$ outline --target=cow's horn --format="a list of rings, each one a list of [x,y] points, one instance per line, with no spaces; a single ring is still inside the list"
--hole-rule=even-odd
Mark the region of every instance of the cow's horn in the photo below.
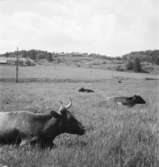
[[[72,100],[70,98],[70,102],[64,107],[67,109],[69,109],[72,105]]]
[[[60,102],[60,106],[59,111],[60,112],[64,109],[63,102],[62,101],[58,101]]]

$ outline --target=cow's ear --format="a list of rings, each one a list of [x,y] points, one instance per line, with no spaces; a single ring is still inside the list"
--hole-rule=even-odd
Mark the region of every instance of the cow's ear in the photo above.
[[[64,118],[69,119],[70,117],[70,112],[64,109],[64,110],[61,111],[61,113],[63,117]]]
[[[63,116],[67,116],[67,111],[68,110],[64,109],[62,111],[61,109],[61,113]]]
[[[59,118],[61,115],[54,111],[50,111],[50,114],[52,117]]]

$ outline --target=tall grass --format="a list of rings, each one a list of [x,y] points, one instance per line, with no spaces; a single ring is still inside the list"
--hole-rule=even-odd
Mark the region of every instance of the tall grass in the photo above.
[[[21,83],[17,85],[9,83],[0,88],[1,93],[0,98],[1,110],[7,111],[18,110],[30,110],[34,112],[45,112],[51,109],[57,110],[59,106],[57,102],[59,99],[67,102],[67,97],[71,97],[73,101],[73,105],[71,110],[75,115],[85,126],[87,130],[86,134],[80,137],[75,135],[64,134],[57,137],[54,142],[56,146],[52,149],[41,149],[37,147],[23,146],[25,147],[7,146],[0,146],[0,164],[8,165],[10,167],[48,167],[52,166],[59,167],[137,167],[159,167],[159,119],[158,102],[157,81],[149,81],[137,80],[132,82],[129,80],[125,81],[124,86],[119,85],[113,80],[105,82],[100,83],[49,83],[45,84],[39,83]],[[129,109],[121,106],[117,107],[106,103],[105,98],[111,95],[132,94],[136,92],[142,94],[147,101],[147,105],[138,105]],[[95,90],[95,94],[80,94],[77,90],[83,84],[87,87],[91,87]]]

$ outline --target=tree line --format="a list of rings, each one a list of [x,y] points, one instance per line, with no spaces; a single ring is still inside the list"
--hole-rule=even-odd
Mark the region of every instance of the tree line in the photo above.
[[[69,56],[80,57],[96,57],[100,58],[98,57],[105,59],[113,59],[115,58],[107,57],[109,56],[93,53],[86,53],[72,52],[68,53],[62,52],[51,52],[39,50],[35,50],[34,49],[30,50],[21,50],[17,53],[20,55],[25,58],[29,57],[30,58],[34,60],[35,61],[41,60],[42,59],[46,59],[51,62],[52,61],[57,60],[59,56],[60,57],[65,57]],[[7,52],[3,54],[0,55],[1,56],[9,57],[13,57],[16,56],[17,52],[18,51],[13,51],[15,52]]]
[[[23,50],[19,51],[19,55],[23,55],[22,56],[27,58],[28,57],[36,61],[40,60],[41,59],[47,59],[48,61],[52,61],[58,57],[74,56],[78,57],[77,56],[81,57],[79,56],[89,57],[89,56],[97,58],[98,57],[103,59],[114,60],[114,59],[119,60],[127,61],[136,59],[136,58],[140,60],[142,62],[144,61],[159,65],[159,50],[151,50],[143,51],[131,52],[122,56],[116,57],[112,57],[100,54],[92,53],[86,53],[72,52],[68,53],[62,52],[51,52],[39,50],[31,49],[33,50]],[[3,54],[0,55],[1,56],[9,57],[10,56],[15,56],[17,53],[17,51],[13,51],[15,52],[7,52]]]
[[[145,62],[149,62],[153,64],[159,65],[159,50],[146,50],[148,51],[144,51],[132,52],[122,56],[123,60],[130,61],[134,61],[135,59],[139,59],[136,61]]]

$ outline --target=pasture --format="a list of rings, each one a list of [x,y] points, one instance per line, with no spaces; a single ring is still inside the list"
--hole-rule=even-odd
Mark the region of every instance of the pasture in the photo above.
[[[95,69],[60,66],[46,66],[24,67],[20,67],[20,83],[16,84],[14,79],[15,75],[15,66],[0,66],[0,111],[29,110],[33,112],[45,112],[58,109],[60,100],[67,104],[68,98],[72,99],[73,105],[70,110],[73,112],[77,119],[81,121],[87,130],[85,135],[80,136],[64,134],[57,137],[54,142],[56,146],[52,149],[47,149],[43,150],[36,147],[24,146],[25,147],[7,146],[0,146],[0,164],[8,165],[8,167],[48,167],[52,166],[57,167],[141,167],[159,167],[159,104],[158,100],[159,92],[159,77],[151,74],[140,74],[120,72],[110,71]],[[144,105],[137,105],[132,108],[111,104],[106,101],[106,97],[118,96],[122,95],[129,96],[139,94],[148,102]],[[93,89],[95,93],[81,93],[77,91],[82,87]],[[122,83],[118,83],[118,79],[122,79]]]

